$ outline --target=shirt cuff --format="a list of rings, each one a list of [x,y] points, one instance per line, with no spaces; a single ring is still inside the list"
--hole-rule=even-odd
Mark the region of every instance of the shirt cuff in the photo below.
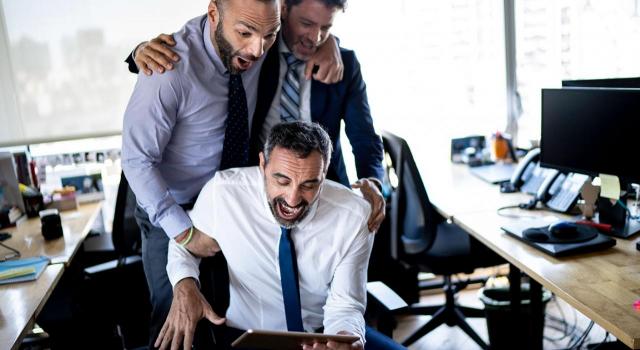
[[[158,223],[167,235],[168,237],[172,239],[191,227],[192,227],[192,223],[187,213],[178,205],[174,204],[171,208],[169,208],[163,217],[159,219]]]
[[[193,278],[199,285],[199,265],[200,259],[193,256],[183,247],[178,244],[173,240],[169,241],[168,257],[168,261],[166,269],[169,280],[173,288],[180,280],[187,278]]]
[[[324,334],[329,334],[334,335],[341,331],[345,331],[353,334],[359,337],[362,344],[365,344],[364,328],[364,324],[360,325],[356,325],[357,322],[353,323],[348,321],[339,321],[326,326],[324,330]]]

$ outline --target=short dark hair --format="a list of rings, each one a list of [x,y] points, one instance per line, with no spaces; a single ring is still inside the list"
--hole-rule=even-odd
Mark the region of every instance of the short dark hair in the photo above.
[[[318,151],[322,156],[326,170],[330,161],[332,150],[332,144],[328,134],[319,124],[312,122],[300,121],[281,123],[274,126],[271,130],[264,146],[264,155],[265,163],[268,163],[270,155],[274,148],[278,146],[294,152],[300,158],[306,158],[314,151]]]
[[[346,4],[347,0],[318,0],[325,4],[328,8],[337,7],[338,9],[343,10],[346,8]],[[284,0],[287,9],[289,9],[293,6],[300,4],[303,0]]]

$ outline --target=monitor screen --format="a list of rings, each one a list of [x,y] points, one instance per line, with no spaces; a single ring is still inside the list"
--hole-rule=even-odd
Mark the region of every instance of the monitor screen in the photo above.
[[[562,81],[562,87],[574,87],[615,88],[640,88],[640,77],[630,77],[628,78],[620,78],[598,79],[574,80],[566,80]]]
[[[627,181],[640,182],[638,147],[640,128],[640,89],[542,89],[541,162],[543,166],[596,176],[600,173],[615,175]]]

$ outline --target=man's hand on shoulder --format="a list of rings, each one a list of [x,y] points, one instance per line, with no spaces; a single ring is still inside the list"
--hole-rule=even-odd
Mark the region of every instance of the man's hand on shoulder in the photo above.
[[[356,189],[360,189],[364,197],[369,203],[371,206],[371,213],[367,224],[370,232],[376,232],[379,228],[386,215],[386,204],[380,189],[381,185],[379,180],[371,178],[363,178],[352,184],[352,188]]]
[[[175,241],[186,248],[193,255],[200,258],[213,256],[221,250],[216,240],[194,227],[192,233],[190,229],[186,230],[177,236],[175,237]]]
[[[336,350],[364,350],[364,344],[359,340],[351,344],[341,343],[333,341],[330,341],[326,343],[315,343],[312,345],[304,345],[302,350],[323,350],[327,349]],[[337,333],[340,335],[353,335],[355,334],[345,331],[341,331]]]
[[[331,84],[339,82],[342,80],[344,71],[344,66],[337,41],[333,35],[330,35],[328,39],[320,46],[315,54],[306,62],[305,71],[305,79],[308,80],[312,78],[320,82],[327,84]],[[320,68],[318,70],[314,75],[313,70],[316,65]]]
[[[174,51],[169,48],[175,46],[176,43],[172,35],[164,34],[160,34],[159,36],[149,41],[139,44],[134,53],[134,59],[138,69],[148,75],[152,75],[154,71],[161,74],[165,72],[165,70],[173,70],[173,63],[179,61],[179,57]]]
[[[189,277],[178,282],[174,289],[172,304],[167,318],[158,336],[154,345],[162,350],[166,349],[171,345],[172,350],[181,348],[190,349],[192,344],[197,323],[204,318],[217,325],[223,324],[226,320],[218,316],[212,309],[200,292],[195,281]]]

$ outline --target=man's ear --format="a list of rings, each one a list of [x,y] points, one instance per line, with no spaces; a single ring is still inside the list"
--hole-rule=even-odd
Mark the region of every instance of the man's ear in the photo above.
[[[264,154],[265,153],[261,152],[259,154],[259,163],[260,169],[263,173],[264,175],[265,171],[265,159]]]
[[[208,20],[210,21],[211,27],[212,28],[216,28],[220,19],[220,12],[218,6],[218,2],[215,0],[213,0],[209,2],[208,11],[207,10],[208,16]]]

